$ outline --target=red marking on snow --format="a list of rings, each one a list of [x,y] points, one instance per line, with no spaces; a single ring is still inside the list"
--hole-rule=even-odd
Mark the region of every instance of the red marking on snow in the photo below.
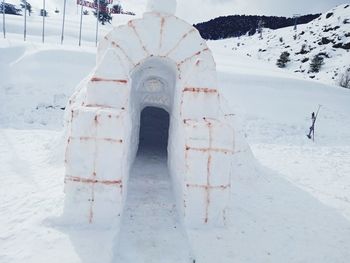
[[[205,47],[207,48],[205,48],[202,50],[197,52],[191,56],[188,57],[181,61],[177,63],[177,67],[178,65],[179,67],[186,62],[194,57],[198,56],[203,53],[211,50],[208,49],[210,48]]]
[[[159,45],[159,49],[161,49],[162,45],[163,37],[163,33],[165,21],[165,18],[163,17],[161,17],[160,28],[160,38]]]
[[[209,185],[191,184],[186,184],[186,187],[191,188],[191,187],[195,188],[212,189],[221,189],[223,190],[231,187],[231,185],[230,184],[226,185],[219,185],[215,186]]]
[[[217,152],[226,154],[231,153],[232,155],[233,151],[232,150],[220,148],[208,147],[201,148],[197,147],[191,147],[187,145],[186,146],[186,151],[191,151],[189,150],[202,152],[206,153],[207,152]]]
[[[113,185],[122,185],[122,180],[101,180],[95,179],[96,176],[92,176],[94,177],[94,179],[88,178],[84,178],[72,176],[66,176],[65,180],[68,181],[80,183],[93,184]]]
[[[118,44],[114,41],[111,42],[112,46],[113,46],[119,49],[129,61],[134,67],[135,65],[135,64],[128,55],[128,53]]]
[[[142,48],[144,52],[148,55],[149,55],[149,52],[143,42],[142,39],[136,29],[135,25],[134,25],[132,20],[128,22],[128,26],[132,28],[133,31],[137,37]]]
[[[128,82],[128,80],[122,79],[123,80],[117,79],[108,79],[96,77],[94,77],[90,80],[93,82],[114,82],[123,84],[127,84]]]
[[[104,141],[116,143],[123,143],[123,140],[121,139],[104,138],[89,137],[85,136],[87,137],[77,137],[79,138],[73,137],[69,137],[72,139],[77,139],[83,141],[93,140]]]
[[[107,106],[109,105],[95,104],[87,104],[86,107],[95,108],[106,108],[111,109],[115,107]]]
[[[188,87],[184,88],[183,92],[187,92],[202,93],[218,93],[218,90],[216,89],[208,88],[192,87]]]
[[[211,152],[212,151],[208,151],[207,170],[207,185],[209,188],[210,184],[211,168],[212,159]],[[208,223],[209,214],[210,196],[210,189],[208,188],[206,188],[206,212],[205,223]],[[213,148],[212,147],[212,125],[209,121],[207,124],[209,129],[209,149]]]
[[[179,40],[175,45],[175,46],[168,51],[165,56],[169,56],[173,51],[177,49],[183,40],[189,36],[187,35],[189,35],[194,32],[196,32],[196,29],[192,28],[192,29],[185,33]]]

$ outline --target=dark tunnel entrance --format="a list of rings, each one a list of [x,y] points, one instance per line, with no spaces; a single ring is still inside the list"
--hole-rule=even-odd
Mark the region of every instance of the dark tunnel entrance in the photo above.
[[[138,155],[151,152],[164,155],[167,155],[168,136],[169,130],[169,126],[170,120],[169,113],[163,109],[155,107],[146,107],[141,111],[140,125],[139,140]]]

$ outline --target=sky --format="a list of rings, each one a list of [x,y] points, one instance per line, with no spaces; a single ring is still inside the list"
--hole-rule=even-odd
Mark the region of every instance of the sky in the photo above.
[[[213,16],[233,14],[250,14],[265,15],[288,16],[293,16],[293,14],[323,13],[340,4],[350,3],[350,1],[342,0],[178,0],[178,15],[187,19],[202,20],[206,20],[212,18]],[[193,14],[193,10],[196,10],[196,14]]]
[[[293,16],[293,14],[298,14],[321,13],[325,12],[340,4],[350,3],[350,0],[178,0],[176,16],[183,18],[189,22],[194,23],[209,20],[221,15],[240,14],[274,15],[279,16]],[[137,6],[137,9],[142,9],[146,4],[147,0],[120,0],[121,6]],[[166,1],[173,1],[171,0],[163,0]]]
[[[206,21],[222,15],[243,14],[264,15],[287,16],[292,16],[295,14],[299,14],[322,13],[327,11],[340,4],[350,3],[350,0],[177,0],[177,16],[184,19],[190,23],[196,23]],[[115,3],[120,2],[123,8],[128,11],[133,11],[140,17],[146,8],[147,0],[114,0]],[[47,7],[53,9],[58,8],[62,10],[63,0],[46,0]],[[68,6],[67,4],[68,10],[72,13],[76,13],[76,0],[67,0]],[[41,8],[42,4],[42,0],[28,0],[34,7]],[[19,5],[20,0],[6,0],[6,2],[12,2]],[[174,0],[160,0],[163,1],[176,1]],[[86,0],[92,2],[94,0]]]

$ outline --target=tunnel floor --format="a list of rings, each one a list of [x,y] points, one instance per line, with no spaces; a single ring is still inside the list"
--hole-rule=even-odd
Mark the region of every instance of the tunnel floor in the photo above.
[[[180,223],[170,179],[167,168],[166,157],[156,152],[145,154],[142,151],[137,157],[132,169],[128,184],[128,194],[121,224],[121,230],[116,262],[175,262],[180,263],[184,262],[188,263],[190,258],[189,243],[184,230]]]
[[[189,244],[184,229],[180,223],[170,178],[167,165],[167,144],[168,138],[169,116],[167,112],[161,109],[148,107],[142,112],[141,121],[140,140],[138,153],[130,174],[128,185],[128,194],[121,224],[121,230],[116,262],[175,262],[180,263],[184,262],[189,263],[190,253]]]

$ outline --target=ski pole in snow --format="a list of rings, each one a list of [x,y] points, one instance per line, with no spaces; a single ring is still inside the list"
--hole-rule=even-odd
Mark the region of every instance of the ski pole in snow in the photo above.
[[[96,19],[97,17],[96,26],[96,38],[95,42],[97,43],[95,43],[97,47],[98,39],[98,32],[99,22],[100,6],[100,0],[97,0],[97,9],[96,16],[97,14]]]
[[[24,19],[24,41],[26,41],[26,24],[27,20],[26,22],[27,18],[27,1],[25,0],[24,3],[25,4],[24,11],[25,12]]]
[[[79,46],[81,46],[81,40],[82,26],[83,12],[83,5],[81,5],[81,10],[80,19],[80,23],[79,38]]]
[[[45,0],[43,0],[43,12],[42,10],[43,19],[42,34],[42,41],[44,44],[45,38],[45,21],[46,13],[45,4]]]
[[[6,34],[5,19],[5,2],[4,2],[5,0],[2,1],[2,6],[3,20],[3,34],[4,38],[6,38]]]
[[[311,120],[312,118],[312,124],[310,128],[309,134],[307,136],[308,138],[313,140],[314,142],[315,138],[315,124],[321,107],[321,105],[319,105],[316,115],[313,111],[312,115]]]
[[[65,18],[66,8],[66,0],[64,0],[63,16],[62,27],[61,42],[61,44],[63,44],[64,36]]]

